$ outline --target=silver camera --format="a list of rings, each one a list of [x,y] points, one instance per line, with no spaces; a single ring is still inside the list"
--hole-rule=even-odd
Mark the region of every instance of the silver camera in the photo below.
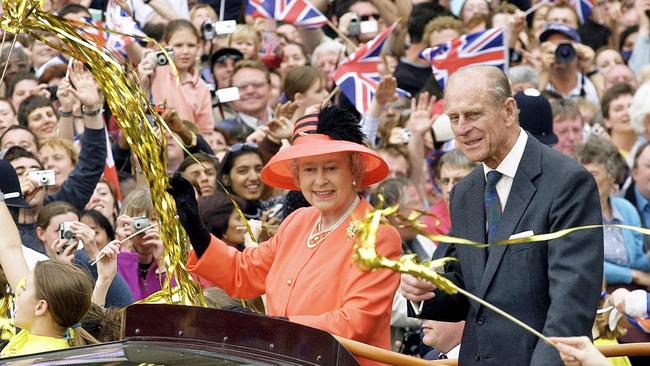
[[[361,20],[359,16],[355,13],[354,13],[351,18],[348,26],[347,35],[351,37],[358,37],[361,33]]]
[[[35,180],[39,186],[53,186],[55,183],[55,174],[54,170],[41,170],[37,171],[31,171],[28,173],[29,177]]]
[[[155,64],[157,66],[163,66],[167,65],[171,62],[170,61],[162,50],[157,52],[154,52],[150,53],[146,56],[148,60]],[[168,47],[166,50],[170,57],[171,58],[173,58],[173,49]]]
[[[150,226],[150,222],[148,218],[149,217],[143,216],[139,217],[135,217],[131,219],[133,220],[131,221],[134,232],[136,232],[144,229]]]
[[[73,245],[77,244],[77,240],[75,239],[75,235],[71,227],[73,223],[74,222],[64,222],[59,225],[59,239],[62,240],[67,240],[67,242],[66,246]]]

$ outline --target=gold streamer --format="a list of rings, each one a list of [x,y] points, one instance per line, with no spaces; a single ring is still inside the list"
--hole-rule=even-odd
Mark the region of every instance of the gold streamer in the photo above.
[[[363,222],[356,222],[356,226],[360,228],[355,243],[353,259],[359,266],[363,270],[369,271],[381,268],[386,268],[401,273],[406,273],[431,282],[444,292],[452,295],[459,293],[480,304],[511,321],[525,330],[545,341],[548,345],[555,346],[549,339],[538,331],[506,312],[484,300],[456,285],[440,273],[445,264],[456,260],[456,258],[446,257],[422,264],[418,262],[416,255],[412,254],[402,256],[397,260],[391,260],[376,253],[376,245],[377,233],[383,216],[398,216],[398,205],[383,209],[379,208],[371,211],[367,214]]]
[[[121,129],[129,145],[140,161],[144,175],[149,185],[154,206],[160,217],[160,233],[164,246],[163,263],[168,263],[167,276],[160,294],[167,302],[173,302],[175,293],[183,303],[206,303],[199,285],[194,283],[185,267],[189,247],[186,235],[177,218],[174,200],[166,191],[168,186],[167,165],[165,150],[166,140],[164,136],[159,137],[156,127],[171,132],[170,128],[155,111],[141,87],[136,73],[102,45],[86,40],[84,36],[90,35],[83,28],[75,27],[73,23],[43,11],[38,0],[1,0],[5,14],[0,24],[0,28],[15,34],[23,33],[30,34],[44,43],[82,62],[88,66],[104,93],[107,102]],[[37,34],[37,31],[45,31],[58,37],[64,44],[53,44]],[[174,276],[178,284],[178,290],[173,289],[170,282]],[[154,126],[149,121],[148,116],[153,116]],[[92,28],[88,24],[82,26]]]

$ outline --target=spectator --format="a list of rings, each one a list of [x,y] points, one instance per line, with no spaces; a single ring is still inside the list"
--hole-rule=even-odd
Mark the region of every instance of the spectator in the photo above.
[[[314,67],[308,66],[299,66],[290,70],[285,77],[282,91],[287,99],[296,103],[297,107],[292,117],[294,120],[306,114],[306,109],[311,106],[316,104],[320,104],[328,94],[326,87],[326,76],[322,71]]]
[[[604,224],[640,226],[641,222],[635,207],[623,198],[612,197],[611,193],[616,183],[621,181],[624,175],[625,161],[612,143],[597,137],[593,137],[576,150],[576,159],[593,175],[598,187]],[[604,253],[605,261],[604,274],[607,285],[627,285],[632,284],[646,288],[650,286],[650,263],[643,250],[643,238],[640,233],[615,227],[607,227],[603,229],[604,235]]]
[[[163,244],[160,238],[159,229],[155,225],[142,233],[133,237],[122,244],[121,251],[118,256],[118,273],[123,277],[132,293],[134,302],[140,300],[160,290],[165,280],[166,271],[161,262],[162,258]],[[145,218],[150,226],[157,221],[157,214],[154,209],[149,191],[145,189],[134,189],[124,200],[124,205],[120,215],[117,220],[116,231],[116,236],[118,240],[122,241],[137,231],[133,224],[133,220],[137,218]]]
[[[566,98],[584,97],[595,105],[599,105],[599,94],[589,76],[595,67],[594,62],[595,53],[587,46],[580,44],[580,39],[575,28],[551,22],[540,36],[542,59],[542,67],[540,75],[540,90],[549,89],[558,92]],[[556,50],[559,44],[571,43],[571,51],[564,45],[566,56],[558,58]]]
[[[115,224],[118,211],[118,200],[116,188],[112,186],[106,178],[102,177],[96,186],[85,208],[85,210],[95,211],[101,213],[110,224],[111,226]],[[113,240],[112,237],[109,241]]]
[[[35,134],[25,127],[17,125],[8,127],[0,137],[0,147],[2,150],[6,150],[14,146],[19,146],[25,149],[34,155],[38,155],[38,139]]]
[[[9,100],[0,97],[0,136],[2,136],[6,130],[10,127],[18,124],[16,112],[13,106]]]
[[[645,142],[639,146],[634,156],[631,174],[632,182],[625,192],[624,197],[635,206],[640,216],[642,226],[647,228],[650,221],[650,148],[650,143]],[[648,245],[646,241],[645,249],[648,250]]]
[[[232,82],[232,76],[235,64],[239,61],[243,59],[243,54],[239,51],[233,48],[223,48],[212,54],[211,59],[211,68],[217,88],[227,88],[231,86]]]
[[[234,206],[228,197],[224,195],[215,195],[199,199],[199,213],[203,223],[211,234],[225,242],[226,244],[236,248],[241,251],[244,249],[246,229],[239,215]],[[238,197],[232,197],[241,209],[245,210],[246,206],[246,201]],[[249,224],[254,220],[250,220]]]
[[[553,148],[569,156],[573,156],[577,148],[583,141],[584,124],[575,101],[566,99],[551,101],[553,116],[553,133],[558,137],[558,142]]]
[[[650,140],[650,129],[647,128],[650,117],[650,104],[647,103],[650,97],[650,83],[646,82],[637,89],[631,104],[629,108],[629,112],[632,125],[637,134],[638,137],[637,141],[631,151],[631,156],[635,156],[638,146],[645,142]],[[627,165],[632,165],[630,160]]]
[[[244,60],[237,63],[234,70],[232,81],[232,86],[239,88],[240,99],[231,103],[237,112],[235,119],[219,121],[216,126],[224,129],[234,141],[245,141],[246,137],[259,127],[267,124],[272,118],[272,112],[269,107],[270,93],[270,79],[268,71],[264,65],[257,61]]]
[[[229,42],[229,46],[239,51],[246,60],[258,60],[259,56],[260,42],[259,36],[255,30],[251,25],[239,25],[236,31],[231,36]]]
[[[162,105],[166,109],[175,109],[179,115],[181,119],[195,123],[198,127],[199,131],[204,132],[210,131],[214,126],[214,117],[212,113],[212,103],[209,89],[207,85],[200,77],[196,64],[196,59],[198,55],[198,44],[200,37],[193,25],[188,20],[176,20],[171,22],[166,26],[163,38],[165,44],[174,50],[174,59],[180,80],[180,87],[177,87],[177,81],[176,76],[169,65],[158,66],[150,58],[145,56],[138,66],[138,72],[145,88],[150,90],[155,104]]]
[[[58,201],[46,205],[39,213],[36,223],[36,233],[47,253],[50,258],[74,264],[83,268],[91,275],[94,282],[98,280],[98,268],[90,265],[100,254],[100,250],[97,244],[97,236],[94,230],[79,220],[78,210],[66,202]],[[106,304],[110,306],[128,306],[132,301],[131,294],[122,277],[116,275],[109,283]],[[60,234],[61,226],[64,222],[69,226],[70,230],[74,235],[73,239],[62,239]],[[79,242],[83,242],[83,248],[79,247]]]
[[[630,85],[636,89],[637,81],[635,76],[631,69],[625,65],[621,64],[619,65],[615,65],[608,70],[604,75],[605,77],[605,82],[604,86],[606,90],[617,83],[626,83]]]
[[[630,67],[636,74],[639,77],[644,66],[650,63],[650,20],[647,15],[650,10],[650,1],[645,0],[634,1],[634,9],[637,15],[638,23],[638,32],[628,63]],[[624,44],[621,41],[621,46],[623,47],[627,46],[627,50],[630,50],[629,44]]]
[[[327,90],[331,89],[333,85],[333,77],[340,61],[345,58],[345,46],[336,41],[324,41],[315,48],[311,56],[311,65],[323,71],[328,76]]]
[[[49,187],[48,191],[52,194],[58,192],[77,164],[79,160],[79,153],[73,143],[68,140],[60,138],[51,138],[44,141],[40,144],[39,159],[42,163],[45,169],[55,171],[55,184]]]
[[[306,52],[303,46],[299,44],[293,43],[286,43],[282,48],[282,62],[279,69],[282,75],[285,75],[292,69],[299,66],[303,66],[307,65],[308,61]]]
[[[29,128],[38,138],[41,142],[46,139],[56,137],[57,135],[58,118],[54,110],[53,104],[50,99],[39,95],[32,95],[21,102],[18,112],[18,121],[20,125]]]
[[[464,1],[456,1],[452,3],[452,12],[462,20],[468,33],[472,33],[485,30],[486,29],[490,14],[490,9],[488,3],[484,0],[466,0]],[[461,8],[457,9],[454,5],[458,6],[459,3]]]
[[[595,60],[597,69],[604,75],[615,65],[624,64],[623,59],[619,51],[613,48],[603,48],[597,51]]]
[[[48,98],[50,97],[49,92],[45,89],[46,85],[42,84],[38,84],[36,77],[32,74],[25,73],[21,74],[18,74],[11,78],[8,86],[7,87],[7,95],[9,98],[16,111],[20,111],[20,106],[24,100],[33,95],[40,95]]]
[[[426,26],[424,30],[424,38],[428,43],[428,47],[434,47],[452,40],[459,37],[465,33],[465,29],[463,23],[459,20],[450,16],[440,16],[431,20]]]
[[[465,321],[455,322],[444,322],[432,320],[423,320],[422,327],[424,335],[422,341],[425,344],[435,349],[439,354],[433,359],[457,359],[459,355]]]
[[[196,187],[198,188],[198,192],[201,197],[206,197],[215,194],[217,189],[216,184],[217,164],[213,158],[204,153],[199,153],[191,157],[185,158],[178,169],[181,174]],[[201,164],[197,163],[197,159]]]
[[[628,84],[623,83],[615,85],[606,90],[601,101],[601,108],[605,124],[611,137],[613,143],[618,147],[619,151],[625,159],[629,159],[629,154],[637,139],[637,135],[631,123],[629,109],[633,99],[634,91],[633,87]]]
[[[537,70],[530,66],[526,65],[518,65],[508,69],[510,83],[511,81],[513,93],[516,93],[530,88],[537,89],[539,84],[539,74]]]

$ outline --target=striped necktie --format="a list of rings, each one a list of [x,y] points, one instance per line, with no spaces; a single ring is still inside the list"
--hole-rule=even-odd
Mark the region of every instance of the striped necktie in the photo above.
[[[495,170],[494,170],[487,173],[487,180],[485,192],[485,206],[488,229],[487,234],[488,243],[492,243],[496,234],[502,213],[501,205],[497,191],[496,186],[503,174]]]

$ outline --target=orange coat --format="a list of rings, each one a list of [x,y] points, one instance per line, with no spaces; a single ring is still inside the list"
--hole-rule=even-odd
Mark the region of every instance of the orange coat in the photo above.
[[[275,236],[256,248],[248,248],[241,252],[213,237],[208,249],[200,259],[192,251],[187,267],[189,271],[200,275],[236,298],[252,298],[267,293],[267,315],[288,317],[291,321],[327,331],[331,333],[390,350],[390,322],[392,301],[400,280],[399,274],[386,269],[369,272],[362,272],[352,260],[354,238],[348,238],[346,231],[351,218],[347,220],[315,248],[309,249],[306,244],[310,233],[320,216],[318,209],[310,207],[298,210],[284,220]],[[377,252],[382,255],[394,259],[401,255],[401,241],[398,233],[393,227],[381,225],[377,238]],[[351,216],[356,219],[362,219],[366,211],[372,207],[363,199]],[[373,365],[367,360],[362,360],[363,365]]]

